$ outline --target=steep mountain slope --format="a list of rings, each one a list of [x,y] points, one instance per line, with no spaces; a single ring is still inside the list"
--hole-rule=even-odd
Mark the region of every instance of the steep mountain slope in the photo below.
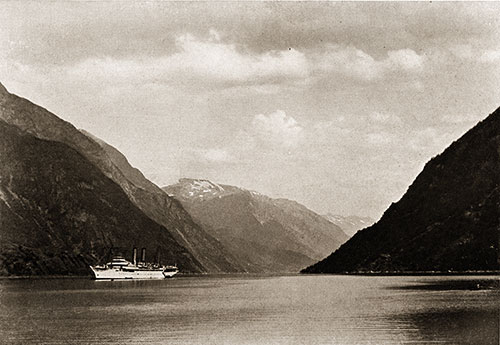
[[[139,197],[136,203],[145,207],[148,212],[146,212],[151,218],[171,228],[175,229],[173,235],[177,241],[187,248],[203,266],[209,272],[243,272],[246,270],[237,264],[237,260],[225,249],[221,243],[208,233],[192,220],[190,215],[186,212],[180,202],[175,199],[169,197],[164,191],[147,179],[144,176],[138,169],[132,167],[124,155],[114,147],[87,132],[83,131],[82,132],[99,144],[105,151],[107,155],[113,163],[124,175],[130,182],[139,187],[134,194],[135,198]]]
[[[369,226],[373,224],[374,220],[368,217],[352,216],[346,216],[336,215],[329,213],[323,216],[334,224],[338,226],[351,238],[356,232]]]
[[[295,202],[283,199],[272,199],[258,193],[226,185],[219,185],[206,180],[182,179],[177,184],[165,187],[165,191],[179,200],[199,224],[219,240],[248,272],[295,272],[305,263],[311,263],[323,257],[346,240],[347,236],[342,230],[322,217]]]
[[[63,274],[89,274],[88,265],[105,258],[110,248],[128,255],[134,246],[148,248],[148,260],[158,253],[164,260],[175,262],[185,271],[198,272],[203,268],[183,246],[179,245],[166,229],[153,221],[128,200],[126,195],[118,185],[108,178],[78,152],[62,143],[40,139],[0,120],[0,225],[0,274],[30,275]]]
[[[120,186],[132,202],[149,217],[166,228],[177,242],[189,250],[202,266],[204,271],[217,272],[228,272],[240,270],[225,255],[220,244],[195,223],[179,202],[171,198],[158,187],[149,181],[139,172],[128,164],[127,160],[115,150],[109,149],[102,141],[99,143],[78,130],[72,125],[44,109],[32,103],[27,100],[11,94],[0,84],[0,119],[25,131],[41,139],[56,141],[66,144],[80,153],[98,168],[101,172]],[[108,149],[103,148],[101,144]]]
[[[478,124],[442,153],[428,162],[422,171],[399,202],[391,205],[379,222],[355,235],[339,249],[327,258],[304,270],[305,273],[374,271],[444,271],[499,270],[500,206],[500,108],[493,113]]]

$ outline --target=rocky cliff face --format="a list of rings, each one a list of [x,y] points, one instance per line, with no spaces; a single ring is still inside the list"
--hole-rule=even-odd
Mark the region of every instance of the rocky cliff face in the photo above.
[[[314,212],[295,202],[283,199],[273,199],[257,193],[232,186],[217,184],[206,180],[182,179],[177,184],[165,187],[165,191],[179,200],[199,224],[203,225],[204,229],[221,242],[237,261],[240,266],[251,272],[296,272],[305,263],[311,263],[321,258],[348,239],[342,230]]]
[[[195,223],[179,202],[172,199],[158,187],[146,179],[140,172],[129,165],[127,161],[120,153],[101,141],[97,142],[94,138],[81,132],[69,123],[59,118],[55,115],[23,98],[10,94],[3,87],[0,91],[0,119],[40,139],[45,139],[62,143],[77,151],[98,168],[104,175],[112,180],[121,187],[131,202],[150,218],[166,228],[175,240],[190,251],[200,264],[200,271],[225,272],[238,271],[237,267],[226,257],[220,244]]]
[[[499,270],[500,204],[500,110],[497,110],[455,142],[441,154],[430,160],[400,201],[390,206],[379,222],[364,230],[360,231],[339,249],[327,258],[305,269],[305,273],[377,271],[444,271]]]
[[[197,272],[203,269],[199,262],[180,244],[172,236],[166,229],[149,218],[131,202],[121,188],[78,152],[64,143],[40,139],[0,119],[0,236],[0,274],[6,275],[90,274],[88,265],[104,260],[112,248],[115,253],[129,254],[133,246],[148,248],[148,261],[158,254],[169,262],[178,264],[184,271]]]

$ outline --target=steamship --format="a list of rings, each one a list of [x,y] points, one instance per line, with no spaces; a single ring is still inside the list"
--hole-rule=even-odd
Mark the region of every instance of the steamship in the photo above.
[[[133,262],[130,262],[120,256],[113,257],[111,261],[103,265],[90,266],[96,280],[116,280],[133,279],[137,280],[160,279],[170,278],[171,277],[178,273],[178,267],[169,265],[165,266],[157,264],[147,263],[145,260],[145,248],[142,249],[141,261],[137,263],[137,249],[134,247],[133,258]]]

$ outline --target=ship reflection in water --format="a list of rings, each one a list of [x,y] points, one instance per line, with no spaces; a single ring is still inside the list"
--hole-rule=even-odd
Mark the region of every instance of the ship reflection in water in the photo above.
[[[0,280],[0,331],[2,344],[264,344],[437,344],[498,344],[498,303],[500,296],[497,277],[377,277],[355,276],[307,276],[214,276],[178,277],[172,280],[96,282],[84,279],[36,280]]]

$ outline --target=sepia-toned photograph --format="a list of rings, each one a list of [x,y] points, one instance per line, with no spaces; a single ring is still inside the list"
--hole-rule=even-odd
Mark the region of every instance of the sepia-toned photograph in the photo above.
[[[0,0],[0,345],[136,345],[392,345],[409,344],[500,345],[500,2],[244,1],[80,0]]]

